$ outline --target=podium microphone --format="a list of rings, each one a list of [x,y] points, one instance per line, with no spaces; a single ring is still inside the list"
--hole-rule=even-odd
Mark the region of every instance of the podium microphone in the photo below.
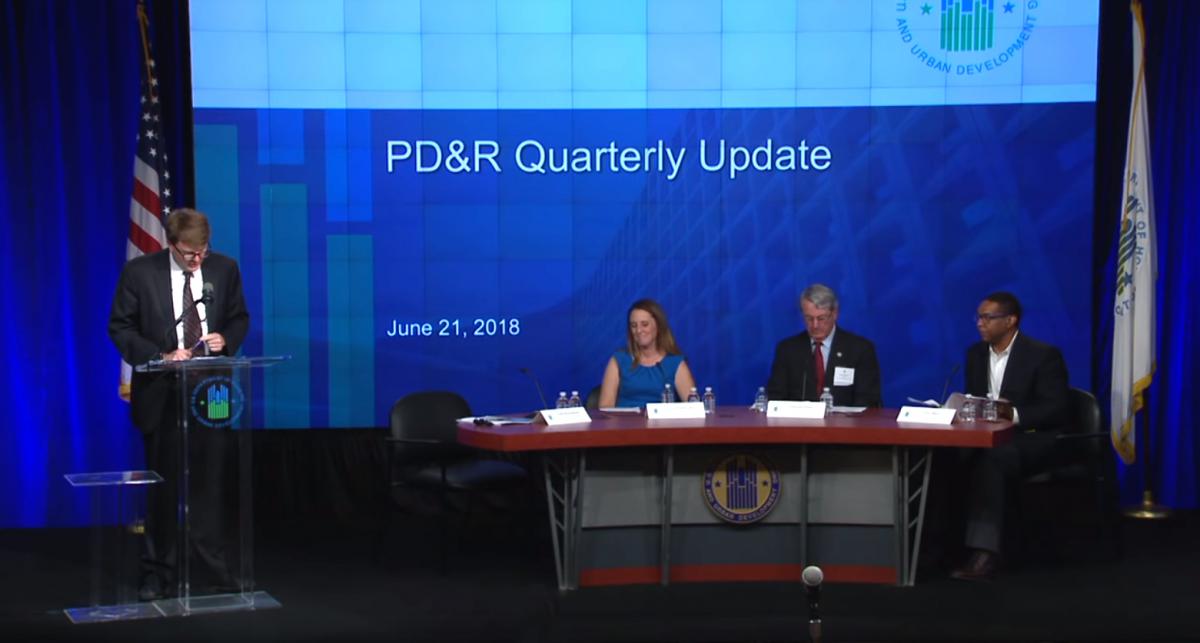
[[[948,392],[951,381],[961,368],[961,363],[956,363],[951,371],[945,379],[943,390],[941,398],[938,400],[940,404],[944,405],[946,402]]]
[[[812,643],[821,643],[821,619],[819,603],[820,599],[820,587],[823,581],[823,572],[818,566],[807,566],[802,572],[802,580],[805,586],[809,615],[809,635]]]
[[[520,372],[527,376],[533,383],[536,389],[536,391],[542,404],[542,409],[552,408],[548,404],[543,392],[543,390],[538,380],[531,369],[524,367],[519,368]]]
[[[212,287],[211,283],[206,283],[204,286],[204,293],[202,297],[194,300],[194,304],[197,305],[203,303],[209,306],[212,302]],[[188,312],[186,310],[177,317],[172,326],[171,333],[173,333],[175,328],[183,321]]]

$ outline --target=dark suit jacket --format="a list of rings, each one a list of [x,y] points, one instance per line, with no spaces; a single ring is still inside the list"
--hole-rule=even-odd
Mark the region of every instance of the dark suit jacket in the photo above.
[[[1064,358],[1058,348],[1033,339],[1023,332],[1018,332],[1013,344],[1000,389],[1000,397],[1010,401],[1019,414],[1021,429],[1026,430],[1059,430],[1070,422],[1070,405],[1068,375]],[[990,346],[982,341],[969,347],[966,354],[966,375],[967,392],[973,395],[986,396],[988,392],[990,362],[988,353]]]
[[[835,405],[881,407],[880,371],[874,346],[869,340],[845,330],[839,326],[835,332],[826,368],[825,384],[831,388]],[[783,340],[777,345],[767,390],[769,398],[773,400],[817,400],[820,394],[816,386],[811,340],[807,331]],[[855,368],[854,384],[846,386],[833,386],[835,368],[840,367]]]
[[[126,263],[119,280],[110,313],[109,334],[124,360],[134,366],[145,363],[177,348],[170,280],[170,249],[132,259]],[[245,305],[239,268],[232,258],[214,253],[204,260],[201,268],[204,281],[213,284],[213,302],[205,307],[209,333],[222,333],[226,343],[224,354],[232,355],[237,352],[248,330],[249,318]],[[174,378],[162,373],[139,373],[135,371],[131,383],[131,406],[134,425],[144,432],[154,431],[168,418],[174,417],[171,405],[175,404]]]

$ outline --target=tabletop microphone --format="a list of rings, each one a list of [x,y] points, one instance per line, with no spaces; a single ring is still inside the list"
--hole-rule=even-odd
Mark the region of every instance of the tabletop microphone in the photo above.
[[[938,400],[940,404],[944,405],[947,399],[950,384],[955,375],[957,374],[961,367],[961,363],[956,363],[951,371],[948,375],[945,380],[942,394],[940,399]]]
[[[814,565],[803,568],[802,581],[805,586],[809,615],[809,635],[813,643],[821,643],[821,619],[819,603],[820,599],[820,587],[823,581],[823,571],[818,567]]]
[[[542,404],[542,409],[552,408],[548,405],[539,381],[533,373],[532,370],[526,367],[519,368],[520,372],[527,376],[533,383],[539,398]]]

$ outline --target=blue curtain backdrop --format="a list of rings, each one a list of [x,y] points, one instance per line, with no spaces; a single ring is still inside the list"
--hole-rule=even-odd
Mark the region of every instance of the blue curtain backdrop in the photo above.
[[[134,0],[114,0],[102,2],[6,2],[0,5],[0,167],[0,335],[4,340],[0,403],[5,410],[0,449],[0,527],[80,524],[87,519],[86,497],[69,489],[63,474],[137,467],[142,462],[140,437],[130,426],[128,406],[118,398],[119,359],[106,334],[108,309],[125,253],[138,103],[141,48]],[[165,76],[178,67],[179,52],[162,52],[172,56],[159,62]],[[177,162],[184,158],[181,145],[187,130],[178,130]],[[161,14],[178,20],[178,11],[166,3]]]
[[[1138,421],[1139,461],[1131,467],[1120,467],[1122,499],[1127,505],[1139,502],[1146,481],[1161,504],[1182,509],[1200,506],[1200,477],[1195,473],[1200,454],[1195,400],[1200,399],[1200,384],[1195,367],[1198,349],[1195,320],[1200,299],[1200,252],[1200,155],[1195,147],[1200,138],[1200,46],[1193,35],[1200,26],[1200,3],[1152,1],[1143,3],[1146,34],[1146,73],[1152,153],[1151,165],[1157,230],[1159,277],[1157,292],[1158,348],[1156,373],[1148,392],[1148,408]],[[1127,2],[1105,5],[1113,21],[1114,37],[1123,37],[1126,72],[1113,81],[1121,84],[1121,119],[1096,122],[1122,139],[1116,146],[1120,153],[1105,179],[1116,194],[1097,215],[1097,247],[1109,249],[1102,273],[1096,276],[1102,287],[1097,308],[1097,351],[1105,356],[1097,361],[1097,390],[1107,400],[1110,383],[1114,267],[1125,134],[1127,126],[1130,78],[1130,20]]]
[[[133,0],[85,1],[5,2],[0,9],[0,218],[0,336],[4,341],[0,403],[6,411],[0,446],[0,528],[73,525],[87,520],[85,499],[67,488],[64,473],[136,467],[141,463],[140,439],[130,425],[127,406],[117,398],[118,358],[105,333],[110,299],[124,257],[141,54]],[[1192,364],[1198,361],[1194,322],[1198,287],[1196,275],[1200,178],[1194,145],[1200,140],[1199,53],[1192,36],[1200,22],[1200,3],[1153,1],[1146,3],[1154,177],[1160,253],[1160,354],[1145,427],[1149,428],[1154,486],[1161,502],[1178,508],[1198,506],[1196,399],[1200,397]],[[178,179],[190,179],[188,128],[186,2],[152,2],[151,9],[168,126]],[[1110,248],[1115,240],[1120,174],[1098,154],[1096,232],[1096,365],[1092,383],[1107,409],[1107,357],[1111,352],[1112,269]],[[1102,40],[1101,86],[1117,87],[1121,115],[1128,105],[1128,4],[1122,1],[1103,0],[1102,27],[1105,34],[1125,32],[1123,50],[1117,40]],[[1098,146],[1123,148],[1127,120],[1098,106]],[[1136,501],[1141,488],[1141,463],[1123,472],[1125,501]],[[177,203],[190,203],[191,185],[176,183]],[[1117,181],[1117,197],[1109,196],[1112,181]]]

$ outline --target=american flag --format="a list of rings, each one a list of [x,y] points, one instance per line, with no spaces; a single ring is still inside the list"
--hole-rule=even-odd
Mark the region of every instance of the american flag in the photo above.
[[[139,0],[137,10],[143,53],[143,69],[140,96],[140,110],[137,146],[133,166],[133,183],[130,207],[130,225],[126,253],[127,260],[166,248],[165,219],[171,208],[170,173],[161,117],[161,109],[158,92],[158,79],[148,34],[148,18],[144,1]],[[122,362],[120,386],[120,396],[128,401],[130,393],[131,368],[129,364]]]

